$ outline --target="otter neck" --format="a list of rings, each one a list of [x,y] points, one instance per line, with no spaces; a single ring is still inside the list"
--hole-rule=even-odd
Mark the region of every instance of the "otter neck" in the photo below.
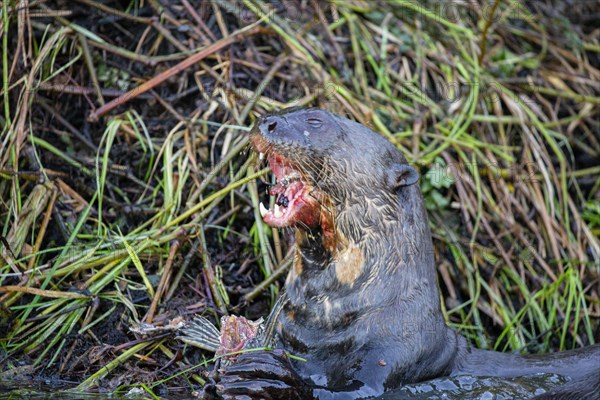
[[[397,303],[404,307],[417,307],[421,304],[432,304],[432,318],[426,321],[443,322],[440,305],[432,243],[426,214],[419,190],[417,186],[406,188],[404,196],[386,196],[379,193],[377,197],[354,196],[336,208],[334,242],[330,240],[331,232],[325,232],[321,229],[314,229],[309,232],[299,228],[296,233],[294,265],[286,284],[292,302],[297,299],[299,304],[316,297],[346,297],[353,292],[365,292],[365,286],[370,286],[374,289],[366,291],[372,296],[360,300],[362,306],[368,307],[383,303]],[[422,302],[414,300],[419,297],[427,300]]]

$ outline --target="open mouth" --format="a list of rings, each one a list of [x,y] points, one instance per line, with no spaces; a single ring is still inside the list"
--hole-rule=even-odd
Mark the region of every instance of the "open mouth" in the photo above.
[[[317,226],[321,223],[322,199],[321,192],[313,186],[311,178],[303,173],[297,161],[293,161],[279,152],[275,146],[261,134],[250,134],[250,142],[254,150],[258,152],[260,162],[267,160],[277,182],[269,190],[269,195],[274,197],[271,209],[267,208],[261,201],[260,206],[260,212],[265,223],[276,228],[299,226],[306,228],[312,228]]]
[[[273,208],[269,209],[261,202],[260,205],[260,212],[265,222],[269,225],[275,227],[282,227],[291,226],[301,222],[311,226],[313,222],[311,216],[313,215],[316,201],[310,194],[308,186],[299,170],[294,167],[287,159],[280,155],[271,152],[267,157],[271,169],[276,179],[276,184],[270,188],[269,194],[275,198]],[[260,152],[260,158],[264,158],[264,154]]]

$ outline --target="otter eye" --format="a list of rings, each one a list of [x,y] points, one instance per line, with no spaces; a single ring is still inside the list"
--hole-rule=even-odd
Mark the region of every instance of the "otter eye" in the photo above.
[[[319,128],[323,125],[323,121],[321,119],[315,118],[308,118],[306,121],[308,124],[314,127]]]

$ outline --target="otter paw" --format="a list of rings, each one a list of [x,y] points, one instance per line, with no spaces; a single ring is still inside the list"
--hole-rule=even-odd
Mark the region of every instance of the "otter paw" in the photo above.
[[[220,381],[217,385],[217,392],[224,400],[243,399],[271,399],[275,400],[292,399],[309,399],[313,398],[309,387],[294,370],[285,352],[278,350],[273,351],[262,351],[240,354],[234,364],[220,370]]]

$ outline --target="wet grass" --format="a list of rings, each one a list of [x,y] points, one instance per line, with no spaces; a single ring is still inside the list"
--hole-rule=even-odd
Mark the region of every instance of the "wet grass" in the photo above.
[[[532,5],[503,1],[456,4],[405,1],[287,2],[285,7],[254,0],[197,3],[189,0],[160,3],[156,0],[100,3],[79,0],[33,3],[25,9],[17,2],[3,2],[1,12],[3,99],[0,146],[0,365],[0,379],[47,377],[77,382],[80,389],[128,390],[133,384],[156,396],[168,389],[195,389],[204,382],[213,356],[184,346],[170,335],[138,336],[128,329],[143,323],[167,327],[171,321],[201,313],[216,321],[227,312],[256,318],[269,312],[287,270],[288,233],[264,226],[257,208],[269,178],[247,151],[247,131],[259,114],[291,106],[319,106],[362,122],[391,140],[420,171],[433,232],[446,319],[478,346],[506,351],[544,352],[588,345],[599,340],[600,184],[599,37],[589,16],[593,1],[566,8],[560,2],[540,1]]]

